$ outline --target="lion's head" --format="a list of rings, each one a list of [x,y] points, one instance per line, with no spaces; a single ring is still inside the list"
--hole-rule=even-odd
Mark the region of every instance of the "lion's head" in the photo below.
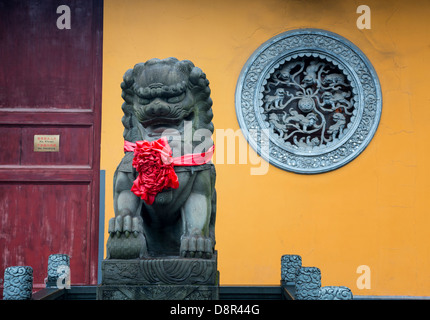
[[[160,138],[166,131],[174,129],[181,134],[184,134],[185,127],[188,123],[192,128],[192,135],[199,129],[205,129],[213,133],[212,114],[209,82],[200,68],[194,66],[193,62],[186,60],[180,61],[175,58],[168,58],[163,60],[157,59],[151,59],[144,63],[139,63],[125,73],[121,85],[123,98],[125,102],[122,107],[124,114],[122,121],[125,127],[124,134],[125,139],[132,142],[139,140],[154,140]]]

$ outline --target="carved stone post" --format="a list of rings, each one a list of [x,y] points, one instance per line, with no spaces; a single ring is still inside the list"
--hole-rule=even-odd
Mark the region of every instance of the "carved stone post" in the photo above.
[[[70,285],[70,259],[68,255],[64,254],[53,254],[48,257],[48,276],[47,280],[46,287],[58,287],[57,281],[60,277],[62,282],[64,278],[64,284],[61,288],[67,287],[67,285]]]
[[[348,287],[342,286],[325,286],[321,288],[320,293],[319,300],[351,300],[353,299],[353,295],[351,291]]]
[[[321,284],[321,272],[319,268],[315,267],[301,267],[298,271],[295,286],[295,298],[298,300],[317,300],[319,299]]]
[[[294,285],[296,280],[298,269],[302,267],[302,259],[300,255],[296,255],[288,254],[287,255],[283,255],[281,258],[281,279],[285,284],[286,285]]]
[[[32,267],[28,266],[13,266],[5,269],[4,276],[4,283],[3,300],[27,300],[31,299],[32,295],[33,283],[33,271]]]

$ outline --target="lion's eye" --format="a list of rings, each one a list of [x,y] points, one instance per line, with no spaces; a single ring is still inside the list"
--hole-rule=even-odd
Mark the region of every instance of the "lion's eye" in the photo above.
[[[180,95],[168,98],[167,101],[169,103],[176,103],[182,101],[185,97],[185,93],[184,93],[180,94]]]
[[[150,103],[150,100],[148,99],[142,98],[138,98],[138,103],[142,105],[146,105]]]

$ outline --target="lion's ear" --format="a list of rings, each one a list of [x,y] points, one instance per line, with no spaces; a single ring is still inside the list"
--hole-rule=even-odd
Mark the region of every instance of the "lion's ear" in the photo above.
[[[125,102],[130,104],[133,103],[133,93],[132,89],[131,89],[134,83],[133,73],[133,69],[128,69],[125,73],[123,77],[123,82],[121,83],[121,87],[122,91],[121,96],[124,100]]]
[[[200,68],[196,67],[194,67],[191,72],[190,75],[190,82],[194,85],[196,85],[203,88],[209,85],[209,81],[206,79],[206,75]]]
[[[123,81],[124,80],[121,84],[121,88],[124,89],[128,88],[132,85],[134,81],[133,76],[133,69],[130,69],[126,71],[123,77]]]
[[[194,67],[194,64],[189,60],[185,60],[179,61],[176,59],[177,62],[176,67],[178,70],[187,75],[190,74],[190,73]]]

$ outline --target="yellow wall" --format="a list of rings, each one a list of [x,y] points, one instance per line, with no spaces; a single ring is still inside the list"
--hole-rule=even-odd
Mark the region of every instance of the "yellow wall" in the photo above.
[[[357,295],[430,295],[430,244],[429,237],[430,215],[430,97],[429,93],[430,33],[430,3],[426,1],[365,1],[371,10],[371,30],[359,30],[356,25],[358,1],[265,0],[221,1],[199,0],[195,1],[159,0],[155,1],[105,0],[104,13],[102,134],[102,169],[106,170],[106,239],[108,219],[113,216],[112,193],[113,173],[123,154],[121,95],[120,85],[124,72],[135,64],[153,58],[173,57],[191,60],[207,74],[212,92],[215,129],[239,129],[234,106],[235,87],[240,71],[249,57],[263,42],[284,31],[300,28],[321,28],[337,33],[357,45],[367,56],[375,68],[381,83],[383,98],[382,118],[374,139],[359,157],[344,167],[328,173],[307,176],[286,172],[270,165],[267,175],[250,175],[251,164],[216,164],[218,203],[216,231],[221,285],[278,285],[280,278],[280,259],[283,254],[294,253],[302,256],[304,266],[318,266],[322,272],[322,285],[346,285]],[[365,264],[371,269],[371,289],[357,289],[357,268]]]

